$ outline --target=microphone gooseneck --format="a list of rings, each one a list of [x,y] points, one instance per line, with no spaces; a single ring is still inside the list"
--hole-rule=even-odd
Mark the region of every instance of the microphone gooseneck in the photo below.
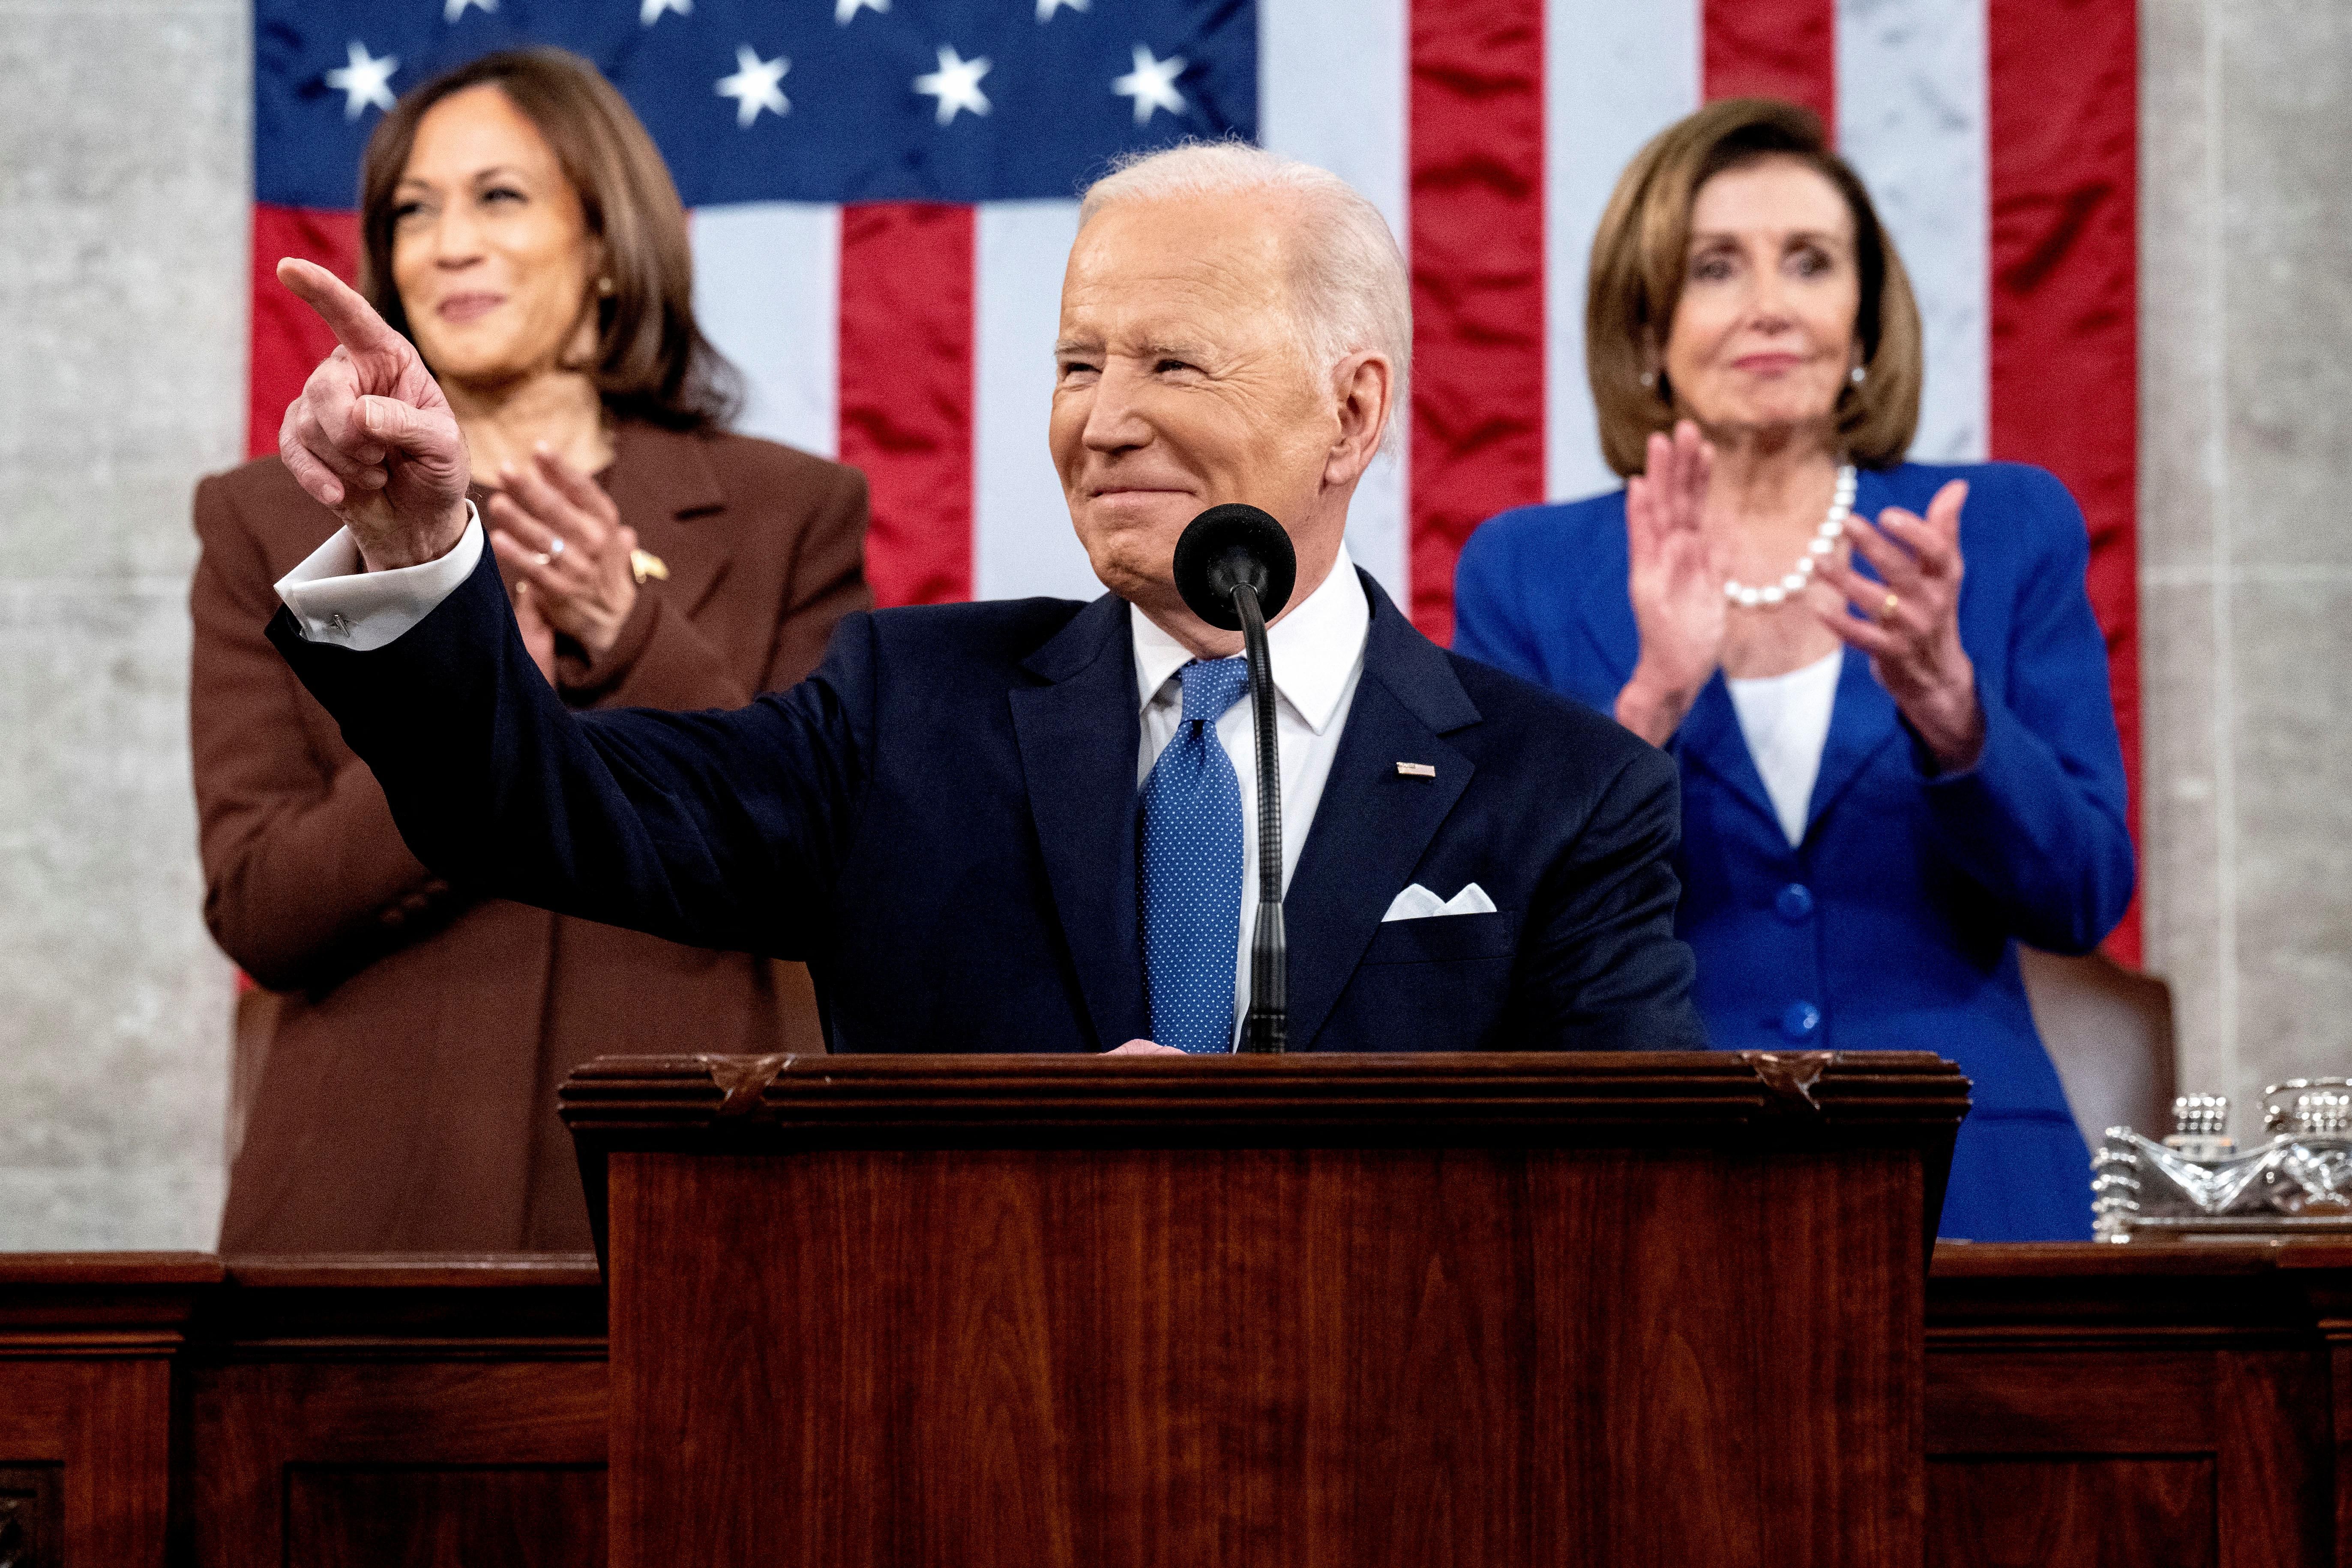
[[[1257,764],[1259,882],[1260,898],[1252,942],[1251,1001],[1238,1049],[1250,1052],[1278,1053],[1286,1050],[1286,937],[1283,923],[1279,761],[1273,686],[1265,629],[1255,590],[1244,582],[1234,589],[1232,602],[1240,615],[1250,676]]]
[[[1259,904],[1252,939],[1251,1002],[1236,1049],[1252,1053],[1279,1053],[1287,1049],[1286,940],[1283,922],[1279,760],[1273,680],[1265,622],[1283,610],[1296,584],[1296,555],[1286,533],[1272,516],[1255,507],[1230,502],[1206,510],[1187,526],[1175,549],[1173,578],[1189,608],[1212,626],[1243,632],[1252,699],[1258,788]]]

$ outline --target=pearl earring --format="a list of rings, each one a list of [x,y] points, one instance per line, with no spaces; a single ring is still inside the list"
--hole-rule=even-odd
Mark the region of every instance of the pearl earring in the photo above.
[[[1645,389],[1654,389],[1657,380],[1656,372],[1645,370],[1639,376],[1640,384]]]
[[[596,286],[598,294],[603,297],[611,297],[615,291],[614,280],[609,276],[599,278]]]
[[[1851,369],[1849,378],[1851,383],[1856,386],[1862,385],[1865,379],[1866,373],[1864,365],[1857,363]]]

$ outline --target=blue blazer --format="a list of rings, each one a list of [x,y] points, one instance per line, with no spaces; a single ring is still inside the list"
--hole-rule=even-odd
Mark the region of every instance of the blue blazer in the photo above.
[[[1959,1133],[1942,1234],[1987,1240],[2088,1238],[2088,1155],[2030,1012],[2014,953],[2017,942],[2067,953],[2091,950],[2122,917],[2134,883],[2125,782],[2103,641],[2085,594],[2087,536],[2078,508],[2053,475],[2023,465],[1905,466],[1860,475],[1855,510],[1868,517],[1891,505],[1919,512],[1950,478],[1971,482],[1962,521],[1961,639],[1972,660],[1987,728],[1983,757],[1968,773],[1939,776],[1862,655],[1847,650],[1803,842],[1792,850],[1777,820],[1720,674],[1707,685],[1671,744],[1684,779],[1683,900],[1676,925],[1698,955],[1697,1000],[1717,1048],[1934,1049],[1958,1062],[1974,1082],[1973,1110]],[[1455,649],[1611,712],[1640,648],[1629,595],[1622,491],[1567,504],[1517,509],[1489,521],[1469,541],[1457,568]]]
[[[834,1049],[845,1051],[1097,1051],[1149,1033],[1136,894],[1139,712],[1127,604],[1034,600],[885,611],[845,617],[813,678],[736,711],[567,710],[529,661],[489,554],[460,589],[394,644],[367,654],[307,641],[282,610],[268,634],[383,784],[405,841],[436,872],[489,893],[695,944],[806,960]],[[1433,646],[1364,577],[1372,610],[1363,675],[1286,900],[1293,1049],[1703,1047],[1687,947],[1673,934],[1678,788],[1668,759],[1578,705]],[[1496,912],[1382,923],[1392,898],[1415,881],[1448,898],[1475,879],[1491,895]],[[613,1049],[691,1049],[694,1041],[614,1040]],[[1434,778],[1401,774],[1399,762],[1431,764]]]

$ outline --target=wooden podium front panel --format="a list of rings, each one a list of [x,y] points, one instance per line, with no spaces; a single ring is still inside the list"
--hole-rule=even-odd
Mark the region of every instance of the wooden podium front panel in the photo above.
[[[614,1152],[608,1159],[615,1564],[1167,1565],[1171,1568],[1558,1563],[1887,1564],[1922,1560],[1921,1159],[1916,1150],[1782,1151],[1318,1149],[820,1151],[730,1155]]]

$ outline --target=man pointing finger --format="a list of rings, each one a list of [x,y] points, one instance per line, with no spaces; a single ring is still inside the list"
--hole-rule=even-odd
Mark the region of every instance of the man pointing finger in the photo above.
[[[1293,598],[1271,629],[1294,1050],[1699,1047],[1687,951],[1672,934],[1678,784],[1667,759],[1601,718],[1428,643],[1346,552],[1348,501],[1386,439],[1408,375],[1411,330],[1403,260],[1376,210],[1329,174],[1239,144],[1180,148],[1130,163],[1088,192],[1066,278],[1053,396],[1051,454],[1104,597],[895,610],[848,618],[811,680],[731,713],[567,712],[537,679],[464,505],[464,452],[423,368],[323,275],[288,275],[343,342],[288,416],[287,449],[309,489],[343,516],[366,573],[337,577],[298,569],[270,636],[382,779],[412,847],[440,872],[494,893],[681,940],[808,961],[835,1050],[1097,1051],[1148,1040],[1192,1052],[1228,1050],[1246,992],[1256,767],[1237,638],[1192,616],[1171,581],[1175,538],[1202,509],[1234,500],[1265,508],[1290,532],[1299,565]]]
[[[334,331],[339,346],[313,373],[284,417],[279,437],[280,456],[301,487],[344,522],[370,571],[407,566],[442,557],[457,545],[467,526],[467,456],[455,416],[414,345],[385,324],[362,298],[327,270],[308,261],[287,258],[276,268],[278,279]]]

